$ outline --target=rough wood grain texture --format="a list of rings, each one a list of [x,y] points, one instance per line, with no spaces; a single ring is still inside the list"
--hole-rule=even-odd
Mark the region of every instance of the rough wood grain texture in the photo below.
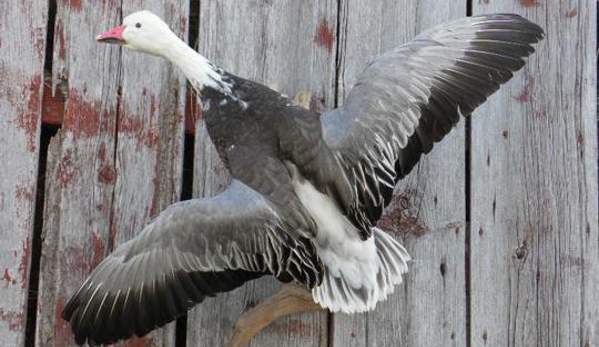
[[[383,229],[391,231],[406,247],[413,258],[403,285],[397,287],[396,292],[386,302],[380,303],[374,312],[353,316],[338,314],[334,316],[334,340],[332,345],[337,347],[356,346],[386,347],[405,346],[465,346],[466,337],[465,264],[465,150],[464,121],[434,149],[431,154],[424,157],[411,174],[399,184],[392,204],[379,224]],[[437,1],[421,0],[399,1],[373,1],[350,0],[342,2],[341,17],[341,38],[339,76],[339,102],[355,83],[356,76],[371,58],[409,40],[423,30],[438,23],[462,17],[466,14],[466,1],[452,2],[451,7],[440,6]]]
[[[0,7],[0,161],[2,165],[0,172],[0,272],[1,279],[0,284],[0,346],[22,346],[26,339],[25,332],[30,264],[35,208],[38,167],[41,104],[43,89],[43,71],[47,14],[47,0],[38,0],[25,2],[1,2]]]
[[[36,341],[36,346],[75,346],[69,326],[60,317],[63,308],[69,298],[90,272],[109,251],[109,241],[114,182],[110,177],[109,171],[113,164],[117,103],[119,48],[98,45],[93,38],[98,30],[116,24],[120,19],[117,1],[89,1],[85,2],[62,0],[58,2],[54,40],[53,75],[54,85],[67,88],[65,108],[62,130],[52,144],[48,168],[55,167],[54,174],[49,170],[45,205],[44,232],[40,270],[39,298]]]
[[[201,1],[200,16],[200,52],[216,63],[234,74],[261,82],[291,96],[304,91],[312,92],[315,105],[324,104],[330,107],[334,104],[334,79],[337,1],[302,1],[288,0],[272,1],[244,0],[240,1]],[[189,346],[224,346],[231,336],[237,318],[248,308],[274,294],[281,285],[271,278],[264,278],[244,286],[234,291],[206,301],[189,314],[187,341]],[[295,315],[277,322],[258,335],[250,346],[327,346],[327,315],[323,313]],[[225,186],[227,179],[207,137],[203,124],[200,119],[196,124],[196,153],[194,187],[195,196],[215,194]]]
[[[126,14],[142,8],[150,9],[165,18],[176,32],[186,33],[186,21],[189,6],[186,0],[167,4],[157,1],[89,2],[59,1],[58,6],[53,70],[55,83],[68,84],[62,129],[58,138],[54,139],[50,150],[43,247],[40,282],[40,303],[38,311],[37,346],[65,346],[74,345],[70,328],[59,316],[69,298],[93,268],[114,248],[140,231],[150,218],[179,197],[181,183],[185,84],[183,77],[164,61],[129,51],[121,53],[117,46],[99,44],[93,39],[96,33],[121,23],[121,10]],[[174,325],[147,337],[120,344],[127,346],[174,346]]]
[[[493,0],[474,3],[474,13],[505,12],[520,13],[543,27],[548,35],[524,70],[504,89],[475,114],[472,125],[472,155],[471,302],[472,346],[599,346],[599,269],[597,192],[596,53],[596,3],[592,1],[531,1]]]

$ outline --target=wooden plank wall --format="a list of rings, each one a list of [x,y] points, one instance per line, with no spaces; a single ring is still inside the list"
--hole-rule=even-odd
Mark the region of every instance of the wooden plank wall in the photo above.
[[[445,7],[432,0],[303,0],[176,0],[57,0],[56,18],[47,14],[52,1],[37,0],[0,3],[0,163],[0,297],[0,346],[74,346],[70,329],[59,317],[66,300],[96,264],[118,244],[134,236],[153,215],[188,193],[181,186],[192,186],[193,197],[213,195],[222,190],[229,180],[207,137],[201,114],[196,112],[193,153],[186,153],[193,168],[193,182],[183,182],[185,101],[188,93],[182,73],[162,60],[94,42],[97,32],[119,24],[124,15],[145,7],[162,16],[183,39],[198,31],[199,51],[232,73],[264,83],[289,95],[307,95],[311,109],[324,110],[340,104],[368,59],[406,41],[427,27],[472,13],[513,12],[522,14],[546,28],[547,37],[522,73],[477,111],[470,123],[463,122],[397,187],[395,199],[380,224],[406,245],[414,259],[404,284],[374,312],[360,315],[300,314],[278,321],[254,339],[251,346],[387,347],[404,346],[599,346],[599,254],[596,93],[596,2],[580,0],[458,0]],[[281,288],[274,280],[265,278],[208,301],[191,311],[182,330],[171,324],[147,337],[120,344],[124,346],[222,346],[227,342],[238,315]],[[39,172],[42,85],[44,58],[53,89],[64,91],[62,126],[47,148],[46,172]],[[31,261],[40,263],[37,307],[27,307]],[[32,243],[38,236],[42,251],[31,259]],[[43,218],[40,228],[34,228],[36,204]],[[48,28],[54,29],[48,43],[53,49],[44,57]],[[37,192],[41,175],[46,175],[45,192]],[[26,332],[27,313],[36,319]],[[186,112],[200,109],[192,101]]]
[[[47,11],[48,2],[43,0],[25,2],[0,2],[0,161],[3,165],[0,169],[0,272],[1,276],[0,287],[0,346],[22,346],[26,341],[25,330],[26,322],[30,263],[33,237],[34,217],[36,200],[39,147],[39,139],[41,124],[41,102],[43,90],[43,70],[46,39]]]
[[[122,19],[121,11],[130,12],[146,7],[165,18],[174,30],[185,36],[189,7],[186,1],[164,4],[160,1],[123,1],[89,1],[85,2],[59,1],[56,23],[53,73],[55,84],[68,84],[64,117],[60,133],[51,143],[49,153],[54,170],[48,170],[43,241],[36,346],[75,346],[69,326],[60,318],[60,313],[69,298],[99,261],[117,245],[134,236],[149,220],[170,203],[179,200],[181,186],[185,83],[180,73],[160,59],[139,54],[122,55],[119,47],[97,44],[93,38],[98,32],[119,25]],[[175,345],[174,323],[167,327],[144,338],[121,345]]]
[[[536,54],[514,81],[479,110],[472,119],[471,170],[471,325],[472,346],[594,346],[599,342],[599,294],[597,201],[596,18],[596,1],[492,1],[488,3],[475,3],[473,13],[514,12],[522,14],[544,27],[547,35]]]

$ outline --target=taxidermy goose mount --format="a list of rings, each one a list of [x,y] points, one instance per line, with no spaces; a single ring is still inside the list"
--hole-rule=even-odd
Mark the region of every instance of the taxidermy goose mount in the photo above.
[[[320,114],[292,105],[288,98],[260,84],[233,75],[218,67],[179,39],[160,18],[146,10],[126,16],[124,24],[98,36],[97,40],[165,58],[181,68],[201,98],[207,128],[221,159],[234,177],[229,187],[218,196],[179,202],[167,208],[134,238],[123,244],[101,262],[67,304],[61,315],[70,322],[77,343],[107,344],[136,335],[141,336],[176,319],[205,298],[234,289],[245,282],[267,275],[298,285],[284,289],[288,295],[278,295],[266,301],[270,317],[259,317],[265,306],[258,306],[246,314],[254,317],[237,322],[240,333],[229,345],[238,347],[275,318],[292,312],[322,309],[348,313],[371,311],[391,294],[407,270],[410,257],[402,245],[375,226],[391,197],[396,183],[410,172],[423,153],[428,153],[457,123],[462,115],[468,115],[520,69],[543,34],[542,28],[515,14],[498,14],[470,17],[429,29],[408,43],[377,57],[368,65],[340,108]]]

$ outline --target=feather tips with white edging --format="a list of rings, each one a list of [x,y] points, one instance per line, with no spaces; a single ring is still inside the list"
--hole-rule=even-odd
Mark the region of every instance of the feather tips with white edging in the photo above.
[[[64,308],[62,316],[70,322],[77,342],[94,344],[111,343],[134,335],[141,336],[179,317],[196,304],[215,294],[231,290],[250,280],[269,273],[284,281],[295,280],[310,288],[319,283],[322,269],[312,245],[308,239],[294,238],[279,229],[284,227],[278,215],[262,195],[237,180],[233,180],[229,188],[216,197],[185,201],[170,206],[155,219],[135,238],[121,245],[98,266]]]
[[[342,106],[322,115],[323,137],[336,156],[355,192],[354,200],[348,216],[361,232],[364,239],[370,235],[370,227],[374,226],[389,202],[396,182],[410,172],[423,153],[428,153],[457,123],[461,115],[468,115],[490,95],[513,76],[513,72],[522,68],[526,62],[522,59],[534,52],[533,44],[543,39],[543,31],[539,26],[517,15],[509,14],[496,14],[471,17],[438,26],[426,31],[411,41],[374,59],[362,73]]]
[[[407,264],[411,259],[404,247],[385,232],[377,228],[373,228],[373,238],[376,249],[378,270],[376,274],[376,282],[369,288],[364,287],[356,288],[344,277],[336,277],[329,269],[325,270],[322,284],[312,289],[313,296],[316,303],[334,312],[352,313],[368,311],[374,309],[377,303],[384,300],[394,292],[394,287],[402,282],[402,275],[408,271]]]

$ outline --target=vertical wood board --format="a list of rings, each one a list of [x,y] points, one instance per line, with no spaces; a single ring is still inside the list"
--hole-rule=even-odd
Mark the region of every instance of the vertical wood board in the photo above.
[[[548,34],[524,69],[497,95],[491,98],[474,116],[472,126],[471,217],[471,302],[472,346],[599,346],[599,302],[596,295],[599,291],[597,180],[596,55],[596,3],[592,1],[522,1],[494,0],[474,3],[474,13],[508,12],[521,14],[542,26]]]
[[[70,297],[83,282],[92,269],[98,264],[109,251],[114,180],[115,129],[118,105],[117,96],[119,81],[119,47],[99,45],[94,38],[98,31],[117,25],[120,20],[119,4],[115,0],[103,1],[80,1],[58,0],[56,16],[52,73],[54,86],[64,88],[66,100],[62,128],[57,137],[52,140],[50,147],[46,194],[38,302],[36,346],[76,346],[69,326],[61,317],[62,310]]]
[[[0,280],[0,346],[21,346],[26,342],[25,330],[27,315],[27,302],[37,187],[39,147],[39,138],[41,122],[41,103],[43,91],[43,70],[46,39],[47,1],[43,0],[22,2],[13,1],[0,3],[0,161],[3,165],[0,169]]]
[[[471,346],[599,346],[599,235],[597,203],[596,1],[481,0],[472,4],[474,13],[518,12],[543,26],[548,35],[524,70],[474,114],[472,122],[470,199],[472,226],[466,226],[466,139],[463,121],[398,186],[394,200],[379,224],[404,244],[413,258],[404,284],[373,312],[360,315],[334,315],[331,326],[325,313],[296,315],[276,322],[257,337],[249,346],[467,346],[467,335]],[[189,0],[170,2],[151,0],[57,0],[51,87],[65,89],[65,111],[62,129],[51,141],[48,157],[35,346],[75,346],[69,326],[60,317],[63,306],[91,271],[112,249],[139,232],[149,220],[181,194],[185,81],[179,70],[161,59],[96,43],[95,35],[121,23],[122,17],[141,8],[149,9],[165,19],[180,37],[187,37]],[[431,0],[324,1],[262,0],[220,1],[201,0],[200,5],[200,53],[236,75],[261,82],[291,96],[308,91],[311,109],[322,110],[340,103],[369,59],[406,41],[431,25],[466,16],[467,3],[461,0],[447,8]],[[0,261],[0,346],[24,346],[31,245],[36,202],[43,70],[48,1],[4,1],[0,6],[0,133]],[[276,281],[267,277],[200,304],[189,315],[186,346],[223,346],[228,340],[238,316],[280,288]],[[230,179],[213,148],[200,115],[196,121],[194,197],[220,193]],[[174,324],[143,338],[119,344],[123,346],[174,346]],[[466,231],[470,229],[470,269],[466,269]],[[466,301],[467,282],[471,293],[470,308]],[[471,332],[466,331],[467,312],[470,316]]]
[[[200,53],[235,75],[260,82],[291,96],[301,92],[311,92],[314,108],[331,107],[334,103],[334,83],[336,42],[337,2],[330,0],[316,2],[243,0],[232,2],[200,1]],[[188,346],[223,346],[231,336],[237,317],[249,308],[276,292],[282,286],[272,278],[264,278],[247,284],[236,290],[205,301],[189,314],[187,340]],[[249,346],[327,346],[327,313],[296,315],[276,322],[264,330],[251,342]],[[207,135],[203,122],[199,120],[196,124],[196,153],[194,185],[194,194],[214,195],[225,187],[228,181],[226,171],[222,166]]]
[[[409,273],[404,277],[404,281],[386,301],[378,304],[376,310],[365,314],[346,315],[337,313],[334,318],[334,340],[332,345],[340,347],[351,346],[393,347],[398,346],[465,346],[466,337],[465,260],[465,145],[464,124],[463,120],[430,154],[423,157],[412,173],[398,184],[393,201],[378,225],[391,232],[407,249],[413,259],[409,264]],[[422,0],[400,1],[372,1],[351,0],[342,2],[341,15],[340,61],[338,82],[340,103],[356,81],[356,77],[373,57],[408,41],[425,29],[440,23],[463,17],[466,13],[466,1],[459,1],[450,7],[440,5],[435,1]]]
[[[38,325],[38,345],[53,345],[60,346],[73,344],[70,329],[60,318],[61,311],[69,297],[89,273],[110,251],[140,231],[146,223],[162,209],[179,198],[181,184],[185,86],[183,77],[163,60],[128,51],[121,54],[119,47],[99,44],[93,39],[94,34],[120,24],[121,9],[116,3],[102,3],[94,18],[73,18],[73,3],[60,3],[57,17],[56,48],[58,61],[54,66],[55,72],[68,83],[67,108],[59,145],[53,144],[51,155],[60,162],[55,174],[50,173],[47,197],[46,215],[60,221],[46,224],[40,288],[42,297]],[[122,11],[128,14],[142,8],[150,9],[170,23],[174,31],[185,35],[189,7],[187,1],[164,5],[153,0],[144,3],[124,2]],[[174,325],[143,338],[119,344],[126,346],[174,346]],[[79,93],[88,93],[90,81],[101,81],[95,97],[101,102],[81,102]],[[65,34],[64,28],[73,28],[73,22],[82,23],[83,29]],[[80,40],[85,43],[84,48],[77,47],[76,53],[70,50]],[[105,71],[107,75],[95,76],[98,70]],[[79,66],[77,60],[87,64]],[[93,12],[84,11],[89,17]],[[86,33],[82,39],[79,32]]]

